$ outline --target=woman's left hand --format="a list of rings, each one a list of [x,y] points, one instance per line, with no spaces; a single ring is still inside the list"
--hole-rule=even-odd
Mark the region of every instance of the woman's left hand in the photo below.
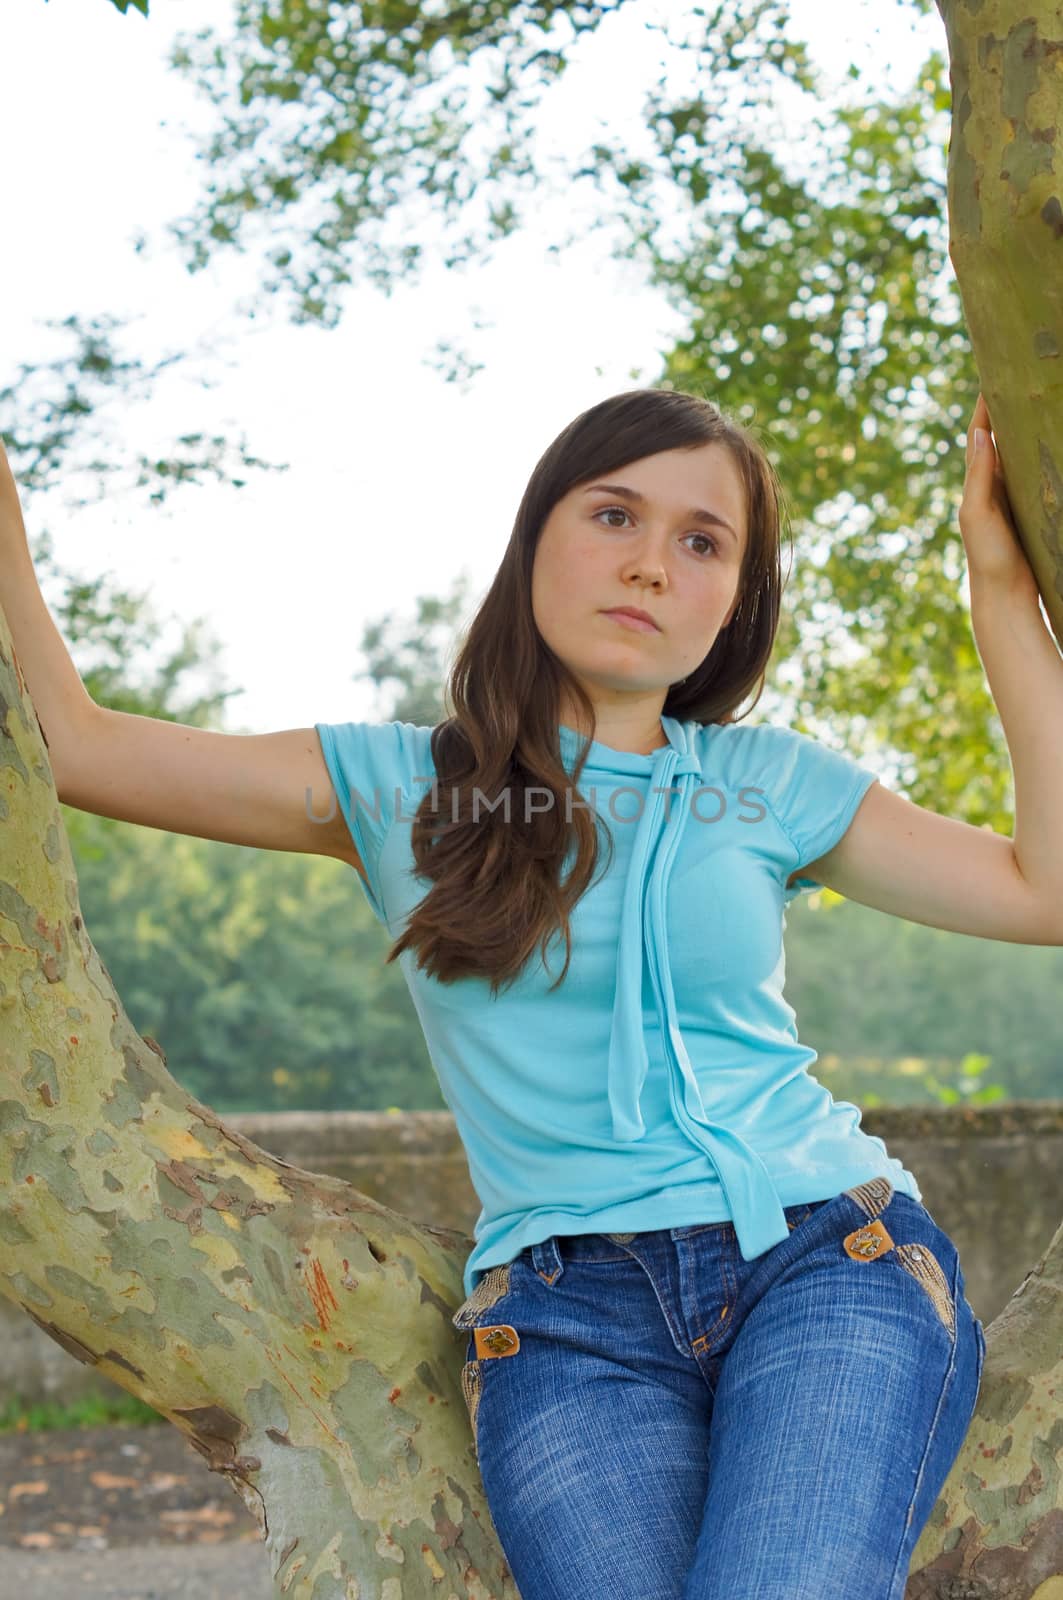
[[[968,430],[966,454],[967,471],[959,514],[959,524],[966,551],[970,580],[992,590],[1029,594],[1037,605],[1039,594],[1037,581],[1017,534],[1004,478],[992,434],[990,417],[984,397],[980,392]],[[977,428],[985,433],[984,443],[978,448],[975,437]]]

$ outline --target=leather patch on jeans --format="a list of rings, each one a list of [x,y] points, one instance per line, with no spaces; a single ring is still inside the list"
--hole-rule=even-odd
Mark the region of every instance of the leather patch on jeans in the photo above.
[[[894,1248],[894,1241],[883,1224],[877,1220],[852,1232],[844,1238],[843,1245],[848,1255],[853,1259],[859,1261],[869,1261],[877,1258]]]
[[[520,1347],[520,1339],[515,1329],[508,1325],[494,1325],[472,1329],[475,1342],[476,1357],[480,1359],[491,1357],[504,1357],[516,1354]]]

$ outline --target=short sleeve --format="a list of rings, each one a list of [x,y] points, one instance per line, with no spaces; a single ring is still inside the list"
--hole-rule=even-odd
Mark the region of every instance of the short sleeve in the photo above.
[[[387,924],[387,886],[381,875],[381,856],[390,831],[398,823],[409,825],[418,804],[432,782],[431,729],[401,722],[382,723],[352,722],[340,724],[315,724],[330,781],[366,874],[358,877],[377,921]]]
[[[809,735],[783,727],[771,727],[771,757],[764,782],[777,819],[794,849],[794,857],[785,877],[821,857],[843,838],[866,792],[878,778],[872,770]],[[791,891],[821,887],[818,880],[810,875],[796,879]]]

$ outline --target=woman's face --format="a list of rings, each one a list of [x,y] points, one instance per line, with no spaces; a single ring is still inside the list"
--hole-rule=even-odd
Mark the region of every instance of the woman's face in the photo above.
[[[531,573],[534,619],[546,643],[580,681],[596,707],[615,708],[633,694],[662,705],[670,687],[700,665],[738,604],[738,581],[747,538],[744,486],[728,447],[716,442],[694,448],[670,450],[647,456],[572,490],[555,505],[544,524]],[[605,613],[627,605],[649,613],[660,631],[636,631]]]

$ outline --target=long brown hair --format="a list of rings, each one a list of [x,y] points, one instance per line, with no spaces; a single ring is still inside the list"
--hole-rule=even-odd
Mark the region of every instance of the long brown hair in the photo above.
[[[654,453],[718,442],[728,447],[745,486],[748,531],[735,612],[700,665],[666,694],[663,714],[704,724],[736,721],[735,709],[756,689],[748,714],[759,700],[778,625],[782,586],[780,535],[788,520],[778,479],[763,447],[752,433],[703,397],[682,391],[650,388],[628,391],[604,400],[576,417],[544,452],[530,477],[499,569],[464,638],[449,677],[446,698],[455,713],[432,730],[431,747],[436,779],[411,820],[411,846],[418,873],[432,884],[386,959],[415,948],[419,967],[444,984],[466,977],[490,979],[492,997],[517,979],[538,944],[545,964],[550,940],[563,938],[566,960],[554,988],[564,980],[571,956],[570,915],[598,865],[598,816],[564,797],[579,781],[590,744],[582,744],[573,775],[563,765],[558,735],[562,686],[593,729],[593,704],[538,631],[531,602],[533,561],[542,528],[554,505],[574,488]],[[571,870],[562,882],[562,868],[574,854]]]

